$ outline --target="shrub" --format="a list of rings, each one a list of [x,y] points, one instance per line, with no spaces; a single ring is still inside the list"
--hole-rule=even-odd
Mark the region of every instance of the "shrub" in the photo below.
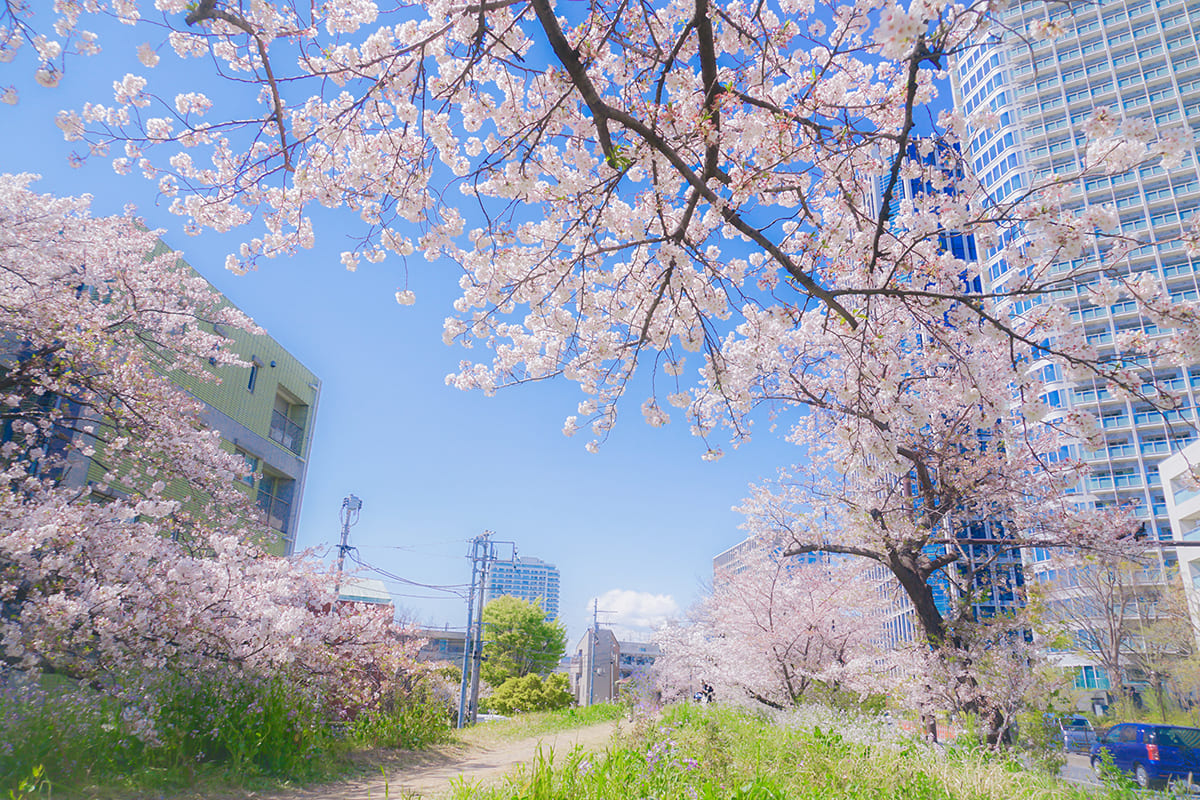
[[[298,685],[278,675],[264,680],[249,678],[193,685],[182,681],[168,690],[157,719],[159,746],[152,749],[157,758],[174,766],[187,762],[219,764],[235,775],[246,777],[258,775],[303,778],[321,774],[323,758],[333,744],[325,707],[316,699],[308,696]]]
[[[554,710],[567,707],[573,703],[573,698],[567,688],[568,680],[565,674],[557,673],[549,676],[544,680],[535,674],[517,678],[510,678],[498,687],[486,701],[486,706],[489,710],[502,714],[511,714],[519,712],[544,711]]]
[[[136,759],[140,745],[130,733],[115,701],[69,687],[58,687],[49,691],[18,678],[8,683],[0,677],[0,796],[31,796],[31,784],[42,786],[77,785],[96,772],[112,774]]]

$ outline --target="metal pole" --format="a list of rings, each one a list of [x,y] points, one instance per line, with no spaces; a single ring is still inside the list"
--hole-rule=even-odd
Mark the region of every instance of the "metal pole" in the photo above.
[[[474,645],[474,667],[472,677],[471,702],[469,714],[472,724],[477,723],[478,709],[479,688],[483,655],[482,650],[484,642],[483,613],[489,567],[494,554],[494,545],[489,541],[492,531],[486,531],[481,535],[480,578],[479,610],[476,620],[476,633]]]
[[[476,584],[477,566],[477,553],[480,539],[478,535],[471,543],[471,549],[468,556],[472,561],[472,570],[471,583],[467,606],[467,620],[464,637],[464,649],[457,723],[457,729],[465,727],[467,689],[469,681],[469,671],[471,663],[472,626]]]
[[[593,704],[595,672],[595,660],[596,640],[598,636],[598,600],[594,600],[593,607],[593,625],[589,640],[588,679],[588,707]]]
[[[337,565],[337,575],[335,587],[335,603],[340,594],[340,589],[345,557],[348,550],[352,549],[348,544],[349,528],[358,521],[358,517],[362,507],[362,500],[351,494],[344,499],[339,515],[342,524]]]

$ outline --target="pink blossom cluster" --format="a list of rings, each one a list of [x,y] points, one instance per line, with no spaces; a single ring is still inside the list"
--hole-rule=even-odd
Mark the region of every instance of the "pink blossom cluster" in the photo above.
[[[744,554],[736,568],[716,577],[712,592],[681,622],[671,623],[656,634],[664,654],[655,664],[655,680],[667,697],[690,698],[702,682],[711,685],[724,703],[785,708],[826,699],[830,690],[867,694],[886,690],[882,633],[888,607],[887,587],[866,573],[863,564],[845,560],[806,564],[783,558],[765,540],[760,548]]]
[[[0,179],[0,297],[0,358],[0,422],[7,433],[0,454],[0,601],[7,610],[0,620],[1,661],[20,670],[59,672],[141,703],[141,683],[169,673],[197,679],[233,674],[288,674],[347,710],[378,698],[396,678],[412,670],[415,643],[398,640],[388,617],[336,606],[333,578],[307,557],[284,559],[262,551],[266,527],[238,481],[248,467],[199,421],[200,406],[179,385],[216,379],[216,369],[244,365],[216,329],[254,331],[255,327],[133,217],[93,218],[86,199],[48,197],[31,191],[32,175],[2,175]]]
[[[235,119],[213,114],[213,79],[163,84],[157,101],[144,77],[129,73],[114,83],[113,105],[95,103],[59,121],[68,139],[87,141],[88,155],[109,154],[119,172],[140,171],[172,199],[170,208],[198,229],[260,228],[226,263],[236,271],[313,244],[312,207],[344,208],[362,224],[358,245],[341,259],[345,267],[415,254],[460,265],[462,294],[445,326],[446,341],[487,346],[491,360],[464,362],[449,384],[484,390],[561,375],[577,383],[584,396],[564,431],[589,431],[591,450],[615,427],[618,403],[639,367],[660,374],[654,385],[667,396],[637,399],[652,426],[683,418],[703,437],[725,426],[737,441],[751,435],[753,408],[830,402],[867,377],[842,363],[848,352],[869,353],[877,342],[943,336],[980,363],[970,366],[967,393],[991,397],[994,386],[1020,385],[1021,365],[1037,354],[1067,371],[1133,390],[1116,362],[1064,333],[1043,353],[1041,331],[1061,309],[1050,296],[1062,286],[1107,278],[1145,308],[1160,334],[1123,342],[1131,354],[1158,364],[1196,363],[1196,305],[1173,300],[1122,273],[1121,258],[1134,243],[1119,233],[1114,208],[1065,209],[1070,181],[1152,160],[1178,164],[1188,137],[1102,108],[1089,123],[1088,160],[1081,174],[1034,184],[1020,203],[991,204],[968,163],[952,155],[972,132],[997,123],[995,113],[941,113],[932,135],[916,137],[914,118],[938,97],[940,70],[993,26],[992,7],[914,0],[906,6],[876,1],[720,6],[701,0],[621,13],[603,2],[563,22],[547,0],[472,4],[263,1],[237,6],[157,0],[152,27],[136,3],[100,0],[56,7],[55,41],[74,54],[87,14],[104,14],[145,29],[136,50],[148,69],[161,57],[212,57],[230,79],[223,92],[261,107],[261,114]],[[944,230],[974,237],[980,250],[996,246],[1018,276],[978,297],[968,289],[977,273],[941,245]],[[35,35],[30,17],[12,13],[8,41]],[[1061,271],[1061,264],[1099,250],[1109,261]],[[914,198],[894,194],[900,181],[928,187]],[[1035,308],[1014,316],[1006,310],[1031,298]],[[417,297],[402,285],[395,298],[406,305]],[[172,114],[141,114],[154,101]],[[1032,390],[1020,402],[1040,412]],[[999,237],[1019,224],[1024,236]]]

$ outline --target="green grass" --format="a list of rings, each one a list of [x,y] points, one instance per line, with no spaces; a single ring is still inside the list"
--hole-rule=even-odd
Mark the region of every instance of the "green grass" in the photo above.
[[[528,713],[517,715],[509,719],[488,721],[454,732],[456,739],[464,744],[488,747],[498,744],[617,720],[626,712],[623,706],[616,704],[597,704],[589,707],[561,709],[556,711]]]
[[[392,748],[417,749],[449,738],[447,709],[419,687],[359,715],[351,726],[334,726],[332,709],[285,679],[190,682],[163,678],[151,703],[141,708],[66,681],[51,680],[0,693],[0,800],[51,797],[98,798],[172,794],[180,791],[235,794],[330,779],[360,768],[352,749]]]
[[[158,703],[142,708],[61,680],[46,680],[42,686],[0,696],[0,797],[107,797],[151,790],[161,793],[197,786],[247,788],[270,786],[284,780],[311,780],[335,774],[339,770],[338,745],[323,722],[319,707],[281,680],[196,684],[165,682],[156,696]]]
[[[885,735],[865,722],[861,728],[851,718],[830,716],[823,727],[809,719],[785,718],[779,722],[726,709],[686,705],[673,707],[659,721],[643,721],[603,754],[541,752],[532,764],[513,773],[493,787],[458,786],[453,796],[459,800],[635,800],[650,797],[660,800],[945,800],[1075,800],[1119,796],[1108,790],[1078,788],[1049,776],[1026,772],[1009,757],[969,748],[938,750],[895,736]]]

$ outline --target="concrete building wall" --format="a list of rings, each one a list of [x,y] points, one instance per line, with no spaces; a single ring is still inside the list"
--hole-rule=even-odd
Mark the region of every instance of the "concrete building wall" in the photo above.
[[[257,474],[242,481],[243,490],[254,499],[269,521],[262,539],[267,550],[281,556],[293,553],[321,385],[320,380],[284,347],[265,332],[254,334],[218,325],[217,332],[229,338],[232,351],[251,364],[247,368],[210,364],[208,370],[216,380],[202,381],[188,375],[170,373],[165,376],[205,405],[201,416],[204,423],[221,434],[225,450],[241,453]],[[74,483],[107,484],[102,466],[93,461],[75,466]],[[184,486],[168,487],[164,494],[181,500],[186,493]],[[180,261],[178,268],[195,272],[186,262]],[[169,250],[165,244],[159,244],[160,253]]]
[[[616,683],[619,673],[620,645],[612,631],[602,629],[597,631],[588,630],[576,646],[570,677],[570,687],[578,705],[584,706],[615,701],[617,688]]]
[[[620,699],[622,683],[634,680],[647,673],[661,654],[659,646],[652,643],[619,641],[612,631],[602,629],[597,631],[588,630],[575,648],[568,671],[571,691],[578,705],[584,706],[599,703],[613,702]]]
[[[417,635],[425,640],[425,644],[421,647],[417,655],[417,660],[424,661],[444,662],[461,667],[464,657],[466,636],[464,631],[429,629],[424,628],[417,631]]]
[[[1200,544],[1200,490],[1187,476],[1200,465],[1200,442],[1196,442],[1159,464],[1158,469],[1165,492],[1165,498],[1174,541]],[[1178,548],[1180,566],[1179,573],[1192,617],[1194,629],[1200,634],[1200,546]]]

